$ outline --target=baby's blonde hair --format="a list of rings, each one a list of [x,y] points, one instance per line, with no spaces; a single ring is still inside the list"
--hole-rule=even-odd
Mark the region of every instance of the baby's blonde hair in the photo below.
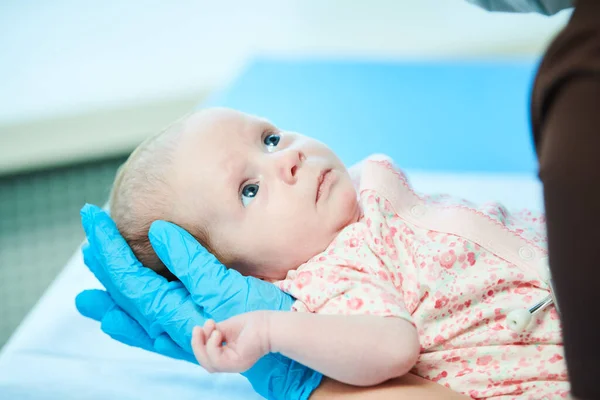
[[[201,224],[193,224],[173,220],[175,204],[178,200],[170,183],[168,177],[174,162],[174,156],[177,140],[185,128],[187,116],[175,122],[159,133],[147,139],[136,148],[117,172],[110,196],[109,204],[111,217],[115,222],[119,231],[129,245],[140,262],[169,280],[176,280],[175,276],[169,271],[156,254],[151,245],[148,236],[149,229],[152,223],[157,220],[166,220],[179,225],[185,229],[191,234],[209,251],[214,252],[209,244],[208,235],[205,229],[201,229]]]

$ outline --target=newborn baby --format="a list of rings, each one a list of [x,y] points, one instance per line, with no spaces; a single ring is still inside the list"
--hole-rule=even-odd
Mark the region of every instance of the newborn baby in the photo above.
[[[147,237],[150,224],[156,219],[168,220],[186,229],[226,266],[247,275],[270,281],[297,299],[291,312],[253,312],[194,329],[192,346],[199,363],[210,371],[239,372],[247,370],[267,352],[280,352],[336,380],[355,385],[374,385],[410,371],[474,398],[564,398],[569,390],[563,358],[559,319],[554,306],[537,315],[523,333],[507,329],[507,314],[543,299],[549,292],[543,216],[527,211],[512,215],[496,202],[479,207],[451,196],[423,196],[414,192],[402,172],[386,157],[370,157],[349,171],[328,147],[312,138],[281,130],[265,120],[228,109],[206,109],[184,118],[137,148],[117,176],[110,202],[111,216],[141,262],[169,279],[174,278],[154,253]]]

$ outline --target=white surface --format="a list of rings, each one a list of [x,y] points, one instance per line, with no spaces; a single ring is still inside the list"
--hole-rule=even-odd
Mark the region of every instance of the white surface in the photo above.
[[[74,306],[74,298],[81,290],[100,286],[84,265],[78,251],[58,278],[49,289],[0,354],[0,399],[54,399],[67,400],[98,399],[153,399],[157,398],[185,400],[212,399],[251,399],[257,397],[244,379],[236,375],[209,375],[200,368],[186,362],[170,360],[154,354],[122,345],[101,333],[99,324],[79,315]],[[448,193],[463,197],[475,202],[498,200],[510,208],[525,207],[542,210],[541,186],[535,178],[518,175],[461,175],[409,172],[409,178],[416,190],[426,192]]]

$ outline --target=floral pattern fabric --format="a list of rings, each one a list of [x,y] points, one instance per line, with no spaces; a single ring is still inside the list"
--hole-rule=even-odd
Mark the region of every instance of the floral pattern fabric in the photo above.
[[[367,314],[406,319],[414,325],[420,336],[421,356],[411,372],[474,398],[499,399],[558,399],[567,397],[569,390],[564,359],[559,316],[553,306],[536,315],[525,331],[515,332],[506,327],[506,316],[510,311],[530,306],[550,294],[544,215],[528,210],[512,213],[496,202],[478,205],[446,195],[420,195],[413,190],[404,174],[388,158],[374,157],[363,162],[359,169],[352,169],[362,212],[359,221],[346,227],[326,249],[276,284],[297,299],[293,306],[293,311],[345,315]]]

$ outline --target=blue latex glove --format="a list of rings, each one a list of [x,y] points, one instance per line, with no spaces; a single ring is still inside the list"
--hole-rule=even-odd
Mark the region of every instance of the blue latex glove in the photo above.
[[[293,299],[273,285],[255,278],[243,276],[236,271],[227,269],[188,233],[175,225],[162,221],[153,222],[148,236],[159,257],[182,282],[170,282],[140,264],[108,215],[97,206],[87,205],[81,209],[82,222],[88,241],[83,250],[85,263],[107,290],[86,290],[76,297],[76,306],[80,313],[101,322],[101,329],[113,338],[126,344],[196,363],[191,350],[191,334],[193,326],[202,325],[209,318],[220,321],[241,313],[258,310],[290,310]],[[256,392],[269,399],[307,399],[321,381],[322,375],[280,354],[270,353],[262,358],[249,370],[242,374],[249,380]]]

